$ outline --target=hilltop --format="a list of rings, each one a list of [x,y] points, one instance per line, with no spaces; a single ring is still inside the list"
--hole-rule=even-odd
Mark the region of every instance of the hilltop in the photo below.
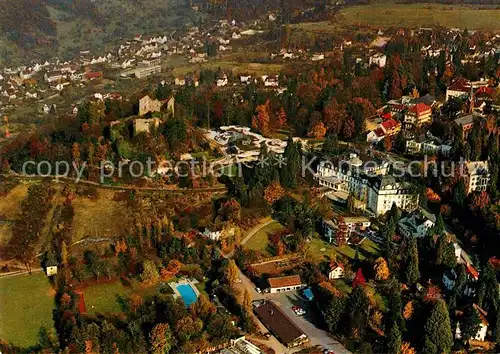
[[[57,56],[64,59],[71,58],[80,50],[102,51],[117,43],[121,39],[143,33],[150,33],[161,32],[169,29],[173,30],[192,23],[202,15],[194,13],[185,1],[177,0],[166,2],[159,2],[151,0],[97,1],[84,0],[76,2],[64,0],[22,0],[16,1],[0,0],[0,6],[3,10],[0,16],[0,65],[11,65],[20,64],[21,58],[42,59]]]

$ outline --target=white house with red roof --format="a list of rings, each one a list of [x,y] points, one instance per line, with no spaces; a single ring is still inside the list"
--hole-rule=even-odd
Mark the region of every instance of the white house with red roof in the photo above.
[[[377,128],[367,134],[367,142],[372,144],[376,144],[385,139],[385,137],[389,137],[398,134],[401,129],[401,123],[392,118],[384,120]]]
[[[418,127],[426,124],[430,124],[432,121],[432,108],[424,103],[418,103],[407,110],[405,114],[404,121],[405,129],[408,129],[412,127]]]
[[[400,122],[396,121],[397,120],[390,118],[392,119],[388,119],[381,123],[380,127],[384,132],[386,136],[391,136],[395,135],[401,130],[401,126]]]
[[[328,278],[329,280],[338,279],[342,278],[344,275],[344,266],[340,263],[335,262],[331,264],[330,265],[330,266],[328,274]]]

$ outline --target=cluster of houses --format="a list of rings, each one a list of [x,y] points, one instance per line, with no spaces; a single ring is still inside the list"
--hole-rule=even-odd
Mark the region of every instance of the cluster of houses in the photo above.
[[[218,44],[217,50],[221,52],[231,50],[230,42],[239,39],[244,35],[251,35],[250,26],[258,27],[259,23],[248,24],[232,21],[220,20],[208,29],[203,30],[193,27],[174,38],[173,34],[153,36],[148,37],[139,35],[120,44],[116,49],[104,54],[94,54],[87,50],[81,51],[70,60],[64,61],[56,57],[41,63],[33,62],[29,65],[25,65],[14,68],[3,68],[0,72],[0,114],[3,114],[27,101],[31,103],[56,97],[60,92],[72,86],[84,88],[93,81],[104,78],[108,70],[113,73],[117,70],[121,72],[121,77],[131,77],[137,79],[142,79],[162,73],[162,61],[168,56],[185,56],[192,64],[208,60],[206,44]],[[277,86],[277,77],[269,77],[265,82],[266,86]],[[227,78],[217,81],[217,86],[224,86],[228,83]],[[184,84],[190,84],[185,79]],[[176,84],[181,84],[176,79]]]

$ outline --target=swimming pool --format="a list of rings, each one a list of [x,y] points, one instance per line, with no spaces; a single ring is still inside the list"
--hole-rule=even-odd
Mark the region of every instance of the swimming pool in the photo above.
[[[187,308],[189,306],[197,300],[197,295],[190,284],[180,284],[176,286],[176,288],[180,294]]]

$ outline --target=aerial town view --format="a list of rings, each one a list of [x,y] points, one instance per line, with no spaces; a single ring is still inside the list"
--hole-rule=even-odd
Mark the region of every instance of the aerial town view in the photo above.
[[[0,354],[289,354],[333,354],[364,353],[403,354],[500,353],[500,0],[0,0]]]

